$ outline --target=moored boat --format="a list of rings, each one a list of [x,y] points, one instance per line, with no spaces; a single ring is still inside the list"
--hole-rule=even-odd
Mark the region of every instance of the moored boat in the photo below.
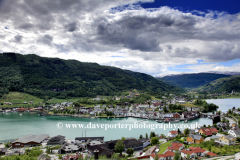
[[[164,121],[160,120],[156,120],[157,123],[162,123]]]

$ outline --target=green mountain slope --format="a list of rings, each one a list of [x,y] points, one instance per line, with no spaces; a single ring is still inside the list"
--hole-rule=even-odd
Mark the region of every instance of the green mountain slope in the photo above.
[[[222,78],[218,79],[211,82],[207,84],[203,87],[200,87],[199,89],[200,91],[217,92],[225,92],[229,93],[233,91],[236,92],[240,92],[240,76],[238,75],[233,76],[224,78]]]
[[[106,66],[101,66],[95,63],[85,63],[74,60],[64,60],[56,58],[45,58],[34,55],[24,55],[13,53],[0,54],[0,96],[11,91],[17,91],[24,92],[43,98],[55,97],[59,98],[74,97],[93,97],[97,95],[113,95],[117,92],[133,89],[136,89],[140,91],[151,92],[177,92],[182,90],[158,80],[153,77],[146,74],[124,70],[118,68]]]
[[[157,78],[167,83],[176,86],[184,88],[197,88],[201,86],[203,86],[208,83],[214,80],[225,77],[229,77],[230,75],[219,74],[209,73],[198,73],[196,74],[186,74],[180,75],[166,76],[161,78]]]

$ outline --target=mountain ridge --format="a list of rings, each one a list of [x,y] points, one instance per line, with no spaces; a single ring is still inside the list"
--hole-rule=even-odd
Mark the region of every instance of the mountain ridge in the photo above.
[[[204,86],[199,88],[199,91],[214,92],[225,92],[229,93],[234,92],[240,92],[240,75],[233,75],[233,76],[221,78],[215,80],[210,82],[211,83],[208,83]]]
[[[166,76],[161,78],[156,78],[165,82],[166,83],[176,86],[184,88],[197,88],[201,86],[203,86],[208,83],[219,78],[228,77],[230,77],[230,75],[221,74],[209,73],[197,73],[193,74],[186,74],[170,76]]]
[[[51,58],[41,57],[33,54],[27,55],[23,55],[15,53],[4,53],[0,55],[0,96],[10,91],[17,91],[24,92],[43,98],[55,97],[59,98],[74,97],[94,97],[97,95],[112,95],[127,90],[135,89],[146,92],[178,92],[183,90],[160,81],[149,75],[143,73],[135,72],[128,70],[123,70],[119,68],[107,66],[102,66],[96,63],[88,63],[75,60],[65,60],[58,58]]]

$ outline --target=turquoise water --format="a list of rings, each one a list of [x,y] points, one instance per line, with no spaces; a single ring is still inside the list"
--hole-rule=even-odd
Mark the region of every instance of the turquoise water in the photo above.
[[[240,99],[234,98],[230,99],[210,99],[205,101],[208,103],[213,103],[219,106],[218,110],[222,110],[220,111],[225,112],[234,107],[236,108],[240,108]]]
[[[164,130],[163,126],[159,126],[156,130],[151,130],[149,124],[150,125],[158,124],[161,125],[168,124],[166,123],[158,123],[153,120],[148,120],[137,118],[109,118],[111,119],[103,118],[83,118],[73,117],[51,116],[45,116],[41,117],[36,113],[22,113],[22,116],[19,116],[19,113],[0,113],[0,142],[4,142],[16,139],[25,135],[32,134],[49,134],[50,136],[63,135],[67,137],[65,138],[73,140],[77,137],[85,136],[85,130],[87,137],[94,136],[104,136],[106,140],[110,140],[119,139],[122,137],[132,137],[139,138],[141,133],[144,137],[147,132],[149,136],[153,131],[157,134],[166,134],[174,128],[167,128]],[[98,125],[107,124],[111,125],[120,124],[141,124],[149,127],[147,128],[141,128],[133,129],[129,130],[129,128],[118,128],[105,130],[100,128],[83,129],[77,128],[66,128],[65,125],[68,124],[84,124],[85,126],[89,125],[89,121],[92,124],[100,124]],[[174,124],[178,127],[182,124],[183,125],[189,124],[189,128],[191,124],[195,126],[196,122],[201,125],[205,124],[207,125],[212,124],[212,119],[201,118],[199,119],[193,120],[186,123],[182,121],[178,123],[171,123]],[[55,125],[59,122],[63,123],[64,127],[60,129]]]

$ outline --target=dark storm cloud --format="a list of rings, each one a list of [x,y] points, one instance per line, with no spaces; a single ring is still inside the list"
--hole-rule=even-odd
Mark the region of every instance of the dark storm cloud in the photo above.
[[[43,36],[38,39],[38,42],[42,43],[46,45],[51,45],[53,40],[53,37],[51,35],[47,35],[47,34]]]
[[[20,1],[12,0],[7,0],[2,3],[0,14],[0,21],[9,28],[4,30],[6,36],[2,39],[9,41],[17,34],[31,38],[24,38],[24,42],[20,38],[14,42],[22,42],[21,46],[13,46],[14,49],[26,45],[25,49],[30,43],[40,49],[42,44],[60,53],[70,52],[98,54],[108,52],[115,52],[121,50],[126,49],[129,56],[155,61],[160,60],[177,62],[179,59],[190,58],[195,58],[213,61],[217,61],[233,59],[239,57],[240,24],[239,20],[240,14],[224,16],[218,13],[202,13],[200,17],[190,13],[186,13],[167,7],[157,8],[159,9],[146,10],[140,7],[128,9],[122,7],[120,12],[117,7],[138,2],[138,0],[123,0],[119,1],[105,0],[24,0]],[[11,32],[12,35],[8,37],[6,32]],[[55,41],[59,44],[53,44],[53,36]],[[219,14],[214,19],[214,14]],[[116,7],[113,12],[112,8]],[[23,35],[29,33],[28,36]]]
[[[67,24],[64,28],[66,29],[66,31],[70,32],[74,32],[77,28],[77,24],[78,23],[75,22]]]
[[[16,42],[20,43],[21,42],[23,37],[21,35],[17,35],[14,37],[15,41]]]
[[[126,48],[134,50],[138,50],[146,52],[147,51],[158,52],[162,50],[159,46],[161,43],[165,41],[164,37],[169,37],[177,30],[185,31],[193,29],[196,21],[193,17],[183,16],[179,17],[175,17],[171,15],[167,15],[161,14],[155,17],[149,17],[146,15],[135,15],[127,14],[115,21],[111,20],[110,22],[107,18],[100,18],[95,20],[93,24],[96,24],[97,38],[102,44],[107,44],[111,45],[112,44],[117,45],[115,44],[121,45]]]
[[[108,9],[117,5],[120,4],[120,5],[137,2],[136,0],[126,0],[121,2],[109,0],[77,0],[24,0],[20,1],[12,0],[6,0],[0,3],[2,7],[0,11],[0,20],[3,22],[10,20],[13,24],[15,28],[27,30],[31,29],[31,31],[41,31],[50,30],[60,26],[60,24],[64,26],[69,24],[73,19],[77,20],[81,20],[87,14],[93,14],[98,11],[102,12],[103,10]],[[76,24],[72,23],[67,30],[71,32],[76,28]],[[145,1],[152,1],[150,0],[142,0]],[[64,19],[67,21],[60,21]],[[51,27],[48,26],[51,24]]]

